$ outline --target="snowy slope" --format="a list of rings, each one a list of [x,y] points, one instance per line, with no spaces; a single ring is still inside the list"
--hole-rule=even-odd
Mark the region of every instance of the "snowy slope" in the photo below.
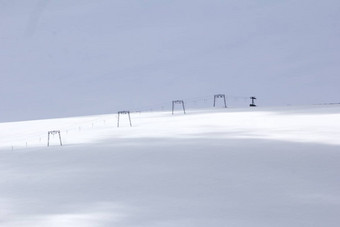
[[[84,117],[18,122],[4,123],[0,124],[1,129],[0,136],[1,149],[13,149],[26,147],[44,147],[47,143],[47,132],[51,130],[61,130],[62,139],[66,145],[93,143],[98,143],[104,140],[114,141],[123,138],[147,139],[174,138],[183,138],[235,139],[255,139],[278,140],[293,142],[304,142],[340,145],[339,134],[340,123],[339,115],[340,105],[320,106],[282,107],[249,109],[245,108],[235,109],[211,109],[193,110],[185,115],[179,110],[172,117],[171,112],[143,112],[131,113],[133,128],[129,127],[128,115],[122,115],[120,121],[121,127],[117,128],[118,114],[99,115]],[[51,138],[51,142],[59,143],[58,138]]]
[[[117,118],[116,114],[72,118],[6,123],[0,124],[0,225],[5,227],[20,226],[144,226],[153,227],[186,226],[338,226],[340,222],[340,184],[339,180],[340,162],[340,105],[314,106],[238,109],[211,109],[190,111],[185,115],[178,112],[173,116],[168,112],[131,113],[133,127],[129,127],[127,119],[121,118],[122,127],[116,128]],[[64,147],[58,146],[56,137],[52,138],[52,146],[46,147],[47,130],[61,130]]]

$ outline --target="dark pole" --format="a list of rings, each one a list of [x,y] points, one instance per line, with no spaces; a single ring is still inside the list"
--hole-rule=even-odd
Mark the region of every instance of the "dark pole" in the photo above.
[[[226,98],[225,94],[218,94],[214,95],[214,105],[213,105],[215,108],[216,104],[216,100],[219,98],[223,98],[224,106],[226,109],[227,107]]]
[[[252,104],[251,102],[250,107],[256,107],[254,100],[257,98],[255,97],[250,97],[251,101],[252,99]]]
[[[174,101],[172,101],[172,116],[174,113]]]
[[[184,114],[186,114],[185,109],[185,105],[183,100],[176,100],[172,101],[172,116],[174,114],[175,104],[180,104],[178,105],[182,104],[182,106]]]
[[[130,111],[118,111],[118,114],[117,127],[121,126],[120,125],[120,115],[128,115],[130,127],[132,127],[131,117],[130,116]]]
[[[185,110],[184,101],[182,101],[182,103],[184,114],[186,114]]]
[[[59,130],[58,135],[59,133],[60,145],[62,146],[61,134]]]
[[[130,112],[128,112],[129,121],[130,123],[130,127],[132,127],[131,119],[130,116]]]

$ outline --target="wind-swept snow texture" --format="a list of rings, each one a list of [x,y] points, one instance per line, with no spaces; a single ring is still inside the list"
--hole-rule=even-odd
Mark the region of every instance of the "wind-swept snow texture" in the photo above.
[[[339,179],[340,165],[340,105],[326,106],[199,110],[189,112],[185,115],[179,112],[172,116],[170,112],[136,113],[131,114],[133,127],[129,126],[127,119],[122,118],[121,127],[116,127],[117,115],[107,115],[10,123],[0,123],[0,226],[69,227],[102,227],[106,226],[135,227],[139,226],[156,227],[256,226],[261,227],[286,226],[318,226],[337,227],[340,223],[340,183]],[[64,146],[58,146],[58,139],[52,137],[51,146],[47,147],[47,134],[48,130],[61,130]]]

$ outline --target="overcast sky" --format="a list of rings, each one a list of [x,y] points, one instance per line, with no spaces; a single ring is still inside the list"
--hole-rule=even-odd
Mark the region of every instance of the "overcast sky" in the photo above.
[[[222,93],[227,93],[229,106],[247,106],[250,101],[236,98],[241,97],[257,96],[259,105],[296,105],[340,102],[339,86],[340,82],[340,0],[163,0],[57,0],[0,0],[0,121],[7,121],[108,113],[126,109],[136,110],[163,104],[168,109],[173,99],[190,99]]]

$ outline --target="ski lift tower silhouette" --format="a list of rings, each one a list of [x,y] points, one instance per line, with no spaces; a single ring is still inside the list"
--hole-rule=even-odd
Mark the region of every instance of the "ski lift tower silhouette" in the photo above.
[[[252,103],[248,106],[252,107],[256,107],[254,100],[256,100],[256,97],[250,97],[250,98],[252,101]]]
[[[175,104],[180,104],[182,107],[184,114],[186,114],[185,109],[184,101],[182,100],[176,100],[172,101],[172,116],[174,113]]]
[[[60,130],[54,130],[52,131],[48,131],[48,141],[47,146],[51,145],[50,144],[50,135],[54,135],[53,136],[56,134],[60,135],[59,136],[60,147],[61,145],[62,147],[62,143]]]
[[[120,115],[128,115],[130,127],[132,127],[131,119],[130,115],[130,111],[120,111],[119,110],[118,115],[117,127],[119,127],[120,123]]]
[[[226,99],[226,98],[225,94],[217,94],[215,95],[214,96],[214,103],[213,107],[217,106],[216,105],[216,100],[220,98],[222,98],[224,102],[224,107],[227,108]]]

